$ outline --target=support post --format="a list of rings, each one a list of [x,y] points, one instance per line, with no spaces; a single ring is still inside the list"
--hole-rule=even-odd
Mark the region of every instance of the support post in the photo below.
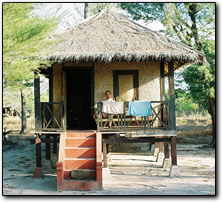
[[[164,68],[164,61],[160,61],[160,101],[164,101],[165,91],[165,83]],[[165,121],[164,120],[164,109],[162,109],[161,112],[161,120],[164,124]],[[164,104],[161,104],[161,108],[162,106]],[[161,125],[163,126],[162,123]]]
[[[163,146],[163,142],[159,142],[159,152],[157,156],[157,162],[161,164],[162,165],[163,165],[164,157]],[[162,138],[161,136],[160,138]]]
[[[36,149],[36,167],[35,169],[32,177],[35,178],[43,178],[42,168],[41,155],[41,141],[40,137],[37,136],[35,139]]]
[[[159,152],[162,153],[163,153],[163,142],[159,142]]]
[[[107,140],[103,139],[103,155],[104,167],[107,168],[107,152],[106,141]]]
[[[41,129],[41,113],[40,109],[41,111],[40,106],[40,78],[36,76],[38,75],[35,72],[34,83],[34,95],[35,111],[35,129],[36,131],[40,131]]]
[[[51,159],[50,147],[50,143],[48,143],[50,142],[46,143],[46,159],[49,160]],[[46,137],[47,140],[50,140],[50,135],[47,134]]]
[[[39,137],[37,137],[35,141],[36,141],[35,145],[36,143],[36,167],[42,167],[41,156],[41,141]]]
[[[108,155],[109,152],[109,144],[106,143],[106,149]]]
[[[169,159],[169,149],[168,142],[164,142],[164,149],[165,159]]]
[[[169,157],[169,148],[167,140],[165,143],[164,141],[164,156],[165,156],[163,164],[163,168],[170,168],[171,167],[171,163]]]
[[[169,176],[172,177],[180,177],[181,175],[180,171],[177,165],[177,160],[176,145],[176,136],[172,137],[171,138],[171,151],[172,167],[171,165]]]
[[[177,160],[176,145],[176,137],[174,136],[175,137],[171,137],[171,152],[172,166],[177,166]]]
[[[102,189],[102,155],[101,157],[102,149],[102,134],[99,132],[97,132],[96,135],[96,171],[97,187],[98,189]]]
[[[154,152],[153,156],[154,154],[154,157],[157,157],[159,152],[159,142],[155,142],[155,147]]]
[[[168,63],[168,71],[169,93],[169,100],[170,98],[169,105],[169,129],[172,130],[176,130],[176,126],[175,109],[175,98],[174,81],[174,68],[173,61],[172,61]]]
[[[56,154],[57,154],[57,135],[53,135],[53,153]]]

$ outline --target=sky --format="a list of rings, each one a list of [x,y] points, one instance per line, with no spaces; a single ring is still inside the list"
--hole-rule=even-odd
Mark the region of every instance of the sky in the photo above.
[[[57,30],[55,31],[59,32],[71,26],[77,22],[83,20],[84,18],[83,14],[84,12],[84,3],[40,3],[35,6],[35,7],[32,13],[33,16],[39,16],[43,18],[59,17],[60,18]],[[155,31],[158,31],[164,29],[164,26],[158,21],[154,21],[151,23],[144,23],[143,19],[136,22],[151,29]],[[117,13],[118,12],[122,13],[125,12],[119,9],[116,9]]]

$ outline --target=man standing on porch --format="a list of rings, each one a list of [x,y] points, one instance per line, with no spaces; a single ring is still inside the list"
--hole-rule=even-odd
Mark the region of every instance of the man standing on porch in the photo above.
[[[112,91],[108,90],[105,92],[105,95],[106,99],[101,101],[102,102],[117,102],[111,98],[112,96],[111,92]],[[108,125],[109,129],[112,125],[113,116],[115,115],[106,113],[103,112],[103,114],[102,112],[103,118],[108,118],[109,123],[109,127]],[[96,116],[96,113],[94,113],[93,117],[95,120]]]

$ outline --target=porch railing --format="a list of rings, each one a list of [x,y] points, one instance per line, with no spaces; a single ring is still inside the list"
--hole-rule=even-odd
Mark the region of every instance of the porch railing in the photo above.
[[[97,116],[96,120],[97,124],[97,131],[115,130],[122,131],[135,129],[133,130],[159,129],[169,129],[169,101],[151,101],[152,116],[142,116],[138,117],[134,116],[131,116],[128,114],[129,102],[124,102],[124,112],[123,114],[115,115],[112,120],[112,127],[108,129],[108,120],[107,118],[103,118],[102,113],[102,107],[103,103],[98,101],[97,106]]]
[[[41,118],[41,130],[48,131],[62,131],[66,130],[66,104],[61,102],[40,102]]]

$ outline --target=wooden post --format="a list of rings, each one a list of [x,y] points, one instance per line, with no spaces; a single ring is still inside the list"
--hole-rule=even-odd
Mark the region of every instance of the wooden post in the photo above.
[[[172,130],[176,130],[176,126],[175,109],[175,98],[174,81],[174,72],[173,61],[172,61],[168,63],[168,71],[169,93],[169,100],[170,98],[169,105],[169,129]]]
[[[56,154],[57,154],[57,135],[54,134],[53,137],[53,153]]]
[[[108,155],[109,152],[109,144],[106,143],[106,149]]]
[[[164,151],[165,159],[169,159],[169,149],[168,142],[164,142]]]
[[[171,151],[172,165],[178,166],[177,165],[177,160],[176,145],[176,137],[174,136],[175,137],[171,137]]]
[[[159,142],[155,142],[155,148],[159,148]]]
[[[21,89],[21,129],[20,133],[23,134],[25,134],[27,126],[26,115],[26,106],[25,95],[23,91]]]
[[[35,140],[36,148],[36,167],[42,168],[40,167],[42,167],[41,156],[41,140],[38,136]]]
[[[51,155],[50,150],[50,143],[46,143],[46,159],[49,160],[51,159],[51,156],[50,153]],[[50,139],[50,135],[47,134],[46,137],[46,139]]]
[[[53,64],[50,70],[49,83],[49,102],[53,102]]]
[[[165,83],[164,68],[164,61],[160,61],[160,101],[164,101],[165,91]],[[164,109],[162,109],[161,112],[161,120],[164,124]],[[164,104],[161,104],[161,108],[162,106]],[[161,125],[163,126],[162,123]]]
[[[107,140],[103,139],[103,155],[104,167],[107,168],[107,152],[106,141]]]
[[[163,153],[163,142],[159,142],[159,152],[162,153]]]
[[[61,74],[61,102],[65,101],[64,100],[64,96],[63,87],[63,73],[64,67],[64,63],[62,63]]]
[[[101,157],[102,153],[102,134],[98,132],[96,134],[96,174],[97,186],[98,188],[102,188],[102,155]]]
[[[165,89],[165,84],[164,69],[164,62],[162,61],[160,61],[160,101],[164,101]]]
[[[37,76],[35,72],[34,85],[34,95],[35,111],[35,129],[36,131],[40,131],[41,129],[41,114],[40,109],[41,111],[40,106],[40,78],[38,77]]]
[[[159,152],[159,142],[155,142],[155,147],[154,152],[153,156],[154,154],[154,157],[157,157]]]

